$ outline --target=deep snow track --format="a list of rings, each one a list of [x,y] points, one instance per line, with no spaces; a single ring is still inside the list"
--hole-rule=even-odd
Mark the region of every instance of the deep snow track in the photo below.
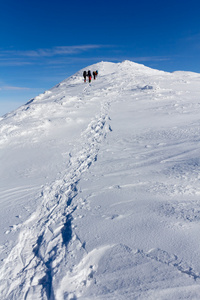
[[[30,101],[24,106],[0,119],[0,157],[1,161],[0,176],[0,218],[2,226],[0,233],[1,270],[0,275],[0,300],[123,300],[132,299],[137,300],[199,299],[200,291],[199,233],[200,219],[199,215],[200,167],[199,149],[200,143],[199,97],[200,75],[183,72],[172,74],[154,70],[127,61],[119,64],[101,63],[90,67],[99,70],[100,77],[90,85],[84,84],[81,71],[50,90]]]
[[[76,209],[77,204],[75,200],[78,193],[78,183],[83,173],[96,161],[99,148],[101,143],[105,138],[107,133],[110,131],[108,111],[109,107],[109,100],[105,98],[101,105],[101,112],[93,118],[81,135],[81,141],[69,155],[70,157],[67,169],[63,173],[60,177],[49,186],[44,187],[39,198],[39,205],[36,210],[27,221],[17,227],[20,231],[18,242],[6,259],[1,270],[0,279],[1,284],[0,289],[1,299],[59,299],[55,296],[54,283],[56,284],[56,277],[63,278],[66,274],[66,263],[69,259],[68,245],[74,248],[79,244],[84,252],[84,247],[73,232],[72,223],[73,213]],[[83,89],[83,95],[87,93],[89,86]],[[62,271],[62,264],[65,268]],[[89,273],[92,271],[89,266]]]

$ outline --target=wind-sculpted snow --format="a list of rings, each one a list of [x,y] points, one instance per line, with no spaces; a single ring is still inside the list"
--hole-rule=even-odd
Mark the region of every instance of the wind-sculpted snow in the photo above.
[[[200,130],[199,111],[199,91],[200,75],[178,71],[172,74],[150,69],[143,66],[127,61],[117,64],[103,62],[86,68],[100,71],[97,79],[90,84],[83,82],[82,70],[51,89],[31,100],[17,110],[6,115],[0,120],[0,152],[2,181],[0,186],[1,228],[0,238],[1,246],[0,298],[4,300],[75,300],[180,299],[198,299],[200,292],[200,272],[198,235],[200,222],[199,193],[200,189],[199,172],[199,134]]]
[[[37,209],[25,223],[20,225],[20,234],[19,241],[5,261],[2,271],[2,281],[8,280],[8,287],[3,285],[1,292],[4,297],[17,298],[25,298],[30,297],[34,298],[34,294],[51,300],[55,297],[52,285],[54,269],[58,268],[65,256],[68,245],[74,236],[72,230],[72,225],[73,213],[76,209],[76,205],[72,203],[78,192],[77,186],[82,174],[86,171],[97,158],[100,142],[105,138],[106,134],[109,130],[108,125],[107,107],[108,103],[104,103],[101,110],[101,114],[92,119],[85,131],[82,132],[81,137],[83,145],[79,151],[76,150],[75,155],[70,153],[69,167],[66,170],[66,175],[63,175],[61,179],[54,182],[42,190],[38,203],[40,203]],[[9,279],[12,273],[12,282],[13,290],[10,291]],[[38,289],[30,288],[36,284],[40,285]],[[23,282],[19,287],[19,281]]]

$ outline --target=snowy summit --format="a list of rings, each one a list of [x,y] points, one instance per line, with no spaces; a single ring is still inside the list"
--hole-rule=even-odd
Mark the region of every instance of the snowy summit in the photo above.
[[[103,62],[85,68],[48,91],[36,97],[15,111],[0,118],[0,157],[1,161],[0,210],[0,251],[1,255],[0,274],[0,300],[156,300],[200,299],[200,245],[199,241],[200,209],[199,195],[200,191],[200,74],[185,72],[168,73],[156,70],[128,61],[116,64]],[[84,83],[83,70],[98,71],[98,76],[89,83],[88,79]]]

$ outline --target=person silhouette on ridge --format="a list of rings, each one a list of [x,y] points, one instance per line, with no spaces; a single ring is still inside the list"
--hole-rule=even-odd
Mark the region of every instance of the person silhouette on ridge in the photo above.
[[[85,71],[83,72],[84,82],[86,82],[87,72]]]
[[[92,74],[91,76],[91,71],[89,69],[88,72],[89,83],[91,82]]]
[[[93,74],[94,80],[96,79],[96,75],[97,75],[95,70],[94,72],[93,70]]]

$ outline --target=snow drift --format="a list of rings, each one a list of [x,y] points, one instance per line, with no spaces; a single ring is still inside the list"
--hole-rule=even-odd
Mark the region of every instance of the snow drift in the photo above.
[[[85,68],[100,71],[97,80],[84,84],[81,70],[51,89],[33,99],[15,111],[7,114],[0,119],[0,148],[1,170],[0,200],[1,246],[0,298],[4,300],[17,299],[79,300],[176,299],[198,299],[200,294],[199,230],[200,222],[200,157],[199,153],[200,139],[199,96],[200,74],[185,72],[166,73],[128,61],[117,64],[104,62]]]

